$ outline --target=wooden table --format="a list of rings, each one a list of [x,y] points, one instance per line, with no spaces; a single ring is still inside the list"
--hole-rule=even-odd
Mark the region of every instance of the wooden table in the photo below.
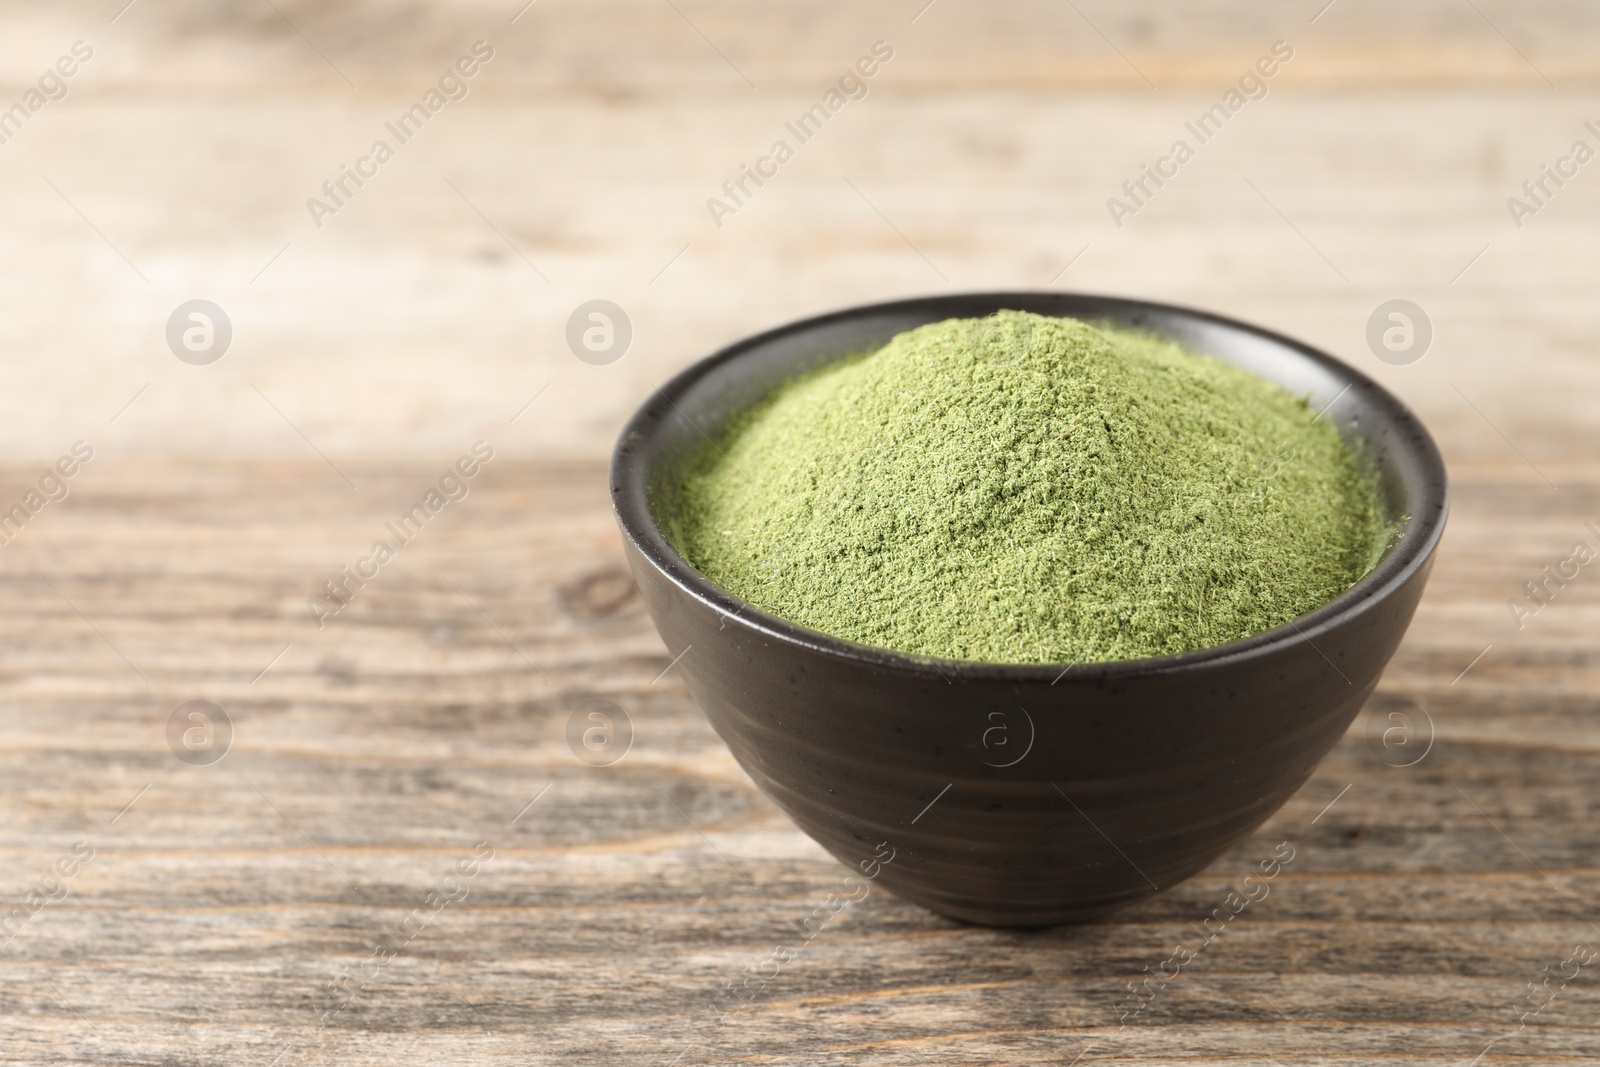
[[[1072,1062],[1465,1063],[1501,1034],[1483,1062],[1593,1062],[1600,1054],[1593,972],[1585,969],[1517,1036],[1514,1005],[1547,963],[1555,971],[1576,943],[1595,945],[1596,753],[1593,651],[1561,640],[1588,589],[1508,634],[1457,680],[1484,642],[1457,618],[1502,592],[1481,578],[1511,515],[1532,535],[1558,540],[1600,508],[1592,480],[1557,498],[1510,468],[1459,466],[1453,533],[1420,616],[1369,713],[1290,805],[1205,874],[1106,923],[1027,933],[964,927],[877,892],[838,917],[743,1010],[720,1020],[712,1009],[836,887],[845,872],[754,790],[686,696],[624,575],[599,464],[497,461],[319,631],[304,601],[439,476],[431,467],[340,464],[355,490],[323,463],[115,462],[6,549],[4,868],[8,899],[66,893],[22,924],[0,954],[6,1057],[27,1062],[242,1063]],[[1160,963],[1242,875],[1286,840],[1296,855],[1270,891],[1124,1029],[1128,982]],[[179,762],[163,733],[176,706],[196,698],[220,704],[233,724],[231,751],[207,767]],[[620,705],[635,731],[631,751],[609,767],[582,764],[565,741],[573,711],[594,698]],[[1407,745],[1380,743],[1393,711],[1418,724]],[[46,882],[58,857],[74,875]]]
[[[76,39],[93,41],[97,57],[0,152],[0,503],[9,508],[79,438],[96,454],[0,553],[0,941],[0,1060],[33,1063],[219,1064],[1176,1063],[1600,1063],[1600,967],[1564,965],[1578,945],[1598,948],[1600,584],[1587,567],[1519,630],[1506,604],[1600,522],[1593,279],[1600,268],[1600,178],[1586,170],[1519,231],[1503,202],[1597,118],[1593,5],[1273,3],[1119,4],[797,3],[757,14],[731,0],[325,5],[83,2],[0,13],[2,105]],[[1326,346],[1401,393],[1437,432],[1454,476],[1454,516],[1417,621],[1361,721],[1289,806],[1202,876],[1102,924],[1026,933],[959,927],[877,891],[839,916],[736,1015],[713,1010],[839,883],[844,871],[755,791],[691,703],[625,575],[606,497],[603,457],[621,419],[667,373],[739,334],[843,303],[916,292],[1048,285],[1136,294],[1232,312]],[[303,201],[480,36],[498,51],[472,89],[320,230]],[[881,80],[720,230],[703,202],[879,37],[897,49]],[[1104,203],[1278,37],[1295,42],[1296,60],[1150,206],[1117,230]],[[319,628],[307,605],[481,437],[497,455],[454,501]],[[1130,983],[1159,966],[1244,873],[1287,840],[1296,857],[1259,902],[1125,1025]],[[162,338],[172,308],[193,296],[217,300],[234,320],[234,347],[211,367],[178,363]],[[636,328],[627,358],[603,367],[577,361],[562,338],[572,309],[595,296],[622,303]],[[1421,302],[1436,328],[1426,359],[1390,367],[1366,348],[1367,317],[1394,296]],[[567,742],[595,700],[617,705],[634,735],[621,761],[592,767]],[[194,700],[215,703],[232,726],[224,758],[182,746]],[[1555,993],[1518,1031],[1532,982]]]

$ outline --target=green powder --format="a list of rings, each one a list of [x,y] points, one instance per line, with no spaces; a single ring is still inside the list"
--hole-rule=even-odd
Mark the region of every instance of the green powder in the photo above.
[[[787,383],[738,420],[682,474],[678,499],[658,502],[671,541],[710,580],[771,614],[846,640],[920,655],[1010,663],[1083,663],[1175,654],[1224,643],[1281,625],[1339,596],[1372,567],[1386,546],[1388,533],[1370,466],[1306,401],[1263,379],[1145,333],[1005,310],[988,319],[943,321],[903,333],[877,352],[831,365]]]

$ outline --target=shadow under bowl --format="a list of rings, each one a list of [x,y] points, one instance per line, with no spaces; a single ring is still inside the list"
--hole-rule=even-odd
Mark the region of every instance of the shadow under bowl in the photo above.
[[[611,491],[629,562],[655,624],[694,698],[756,785],[833,855],[895,893],[943,915],[988,925],[1033,926],[1090,920],[1163,891],[1206,867],[1288,801],[1343,734],[1372,692],[1414,615],[1446,520],[1448,491],[1442,459],[1424,426],[1391,393],[1333,357],[1282,336],[1207,313],[1135,300],[1048,291],[940,296],[864,306],[800,321],[730,345],[678,375],[650,397],[625,427],[612,458]],[[1375,569],[1331,603],[1269,632],[1185,655],[1066,667],[931,659],[855,644],[773,617],[714,585],[687,563],[661,532],[653,504],[673,489],[676,472],[738,415],[782,381],[827,362],[879,347],[902,331],[947,318],[984,316],[1002,308],[1117,322],[1153,331],[1302,394],[1375,457],[1385,506],[1402,531]]]

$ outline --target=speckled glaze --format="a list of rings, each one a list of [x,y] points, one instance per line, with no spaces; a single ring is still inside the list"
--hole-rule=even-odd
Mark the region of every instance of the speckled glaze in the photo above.
[[[1442,459],[1425,428],[1397,399],[1351,367],[1293,340],[1203,312],[1138,301],[1064,293],[1024,292],[941,296],[861,307],[801,321],[731,345],[676,376],[645,403],[620,435],[611,470],[613,501],[635,578],[680,674],[712,724],[759,787],[832,854],[901,896],[947,916],[990,925],[1033,926],[1090,920],[1162,891],[1201,870],[1285,803],[1342,735],[1374,688],[1413,616],[1446,520],[1448,491]],[[1375,454],[1390,514],[1407,517],[1401,535],[1372,574],[1325,607],[1265,634],[1181,656],[1083,666],[1022,666],[925,659],[853,644],[771,617],[710,584],[667,543],[652,516],[651,497],[670,482],[677,465],[777,382],[825,362],[882,345],[900,331],[945,318],[983,316],[1001,308],[1138,325],[1278,382],[1311,402]]]

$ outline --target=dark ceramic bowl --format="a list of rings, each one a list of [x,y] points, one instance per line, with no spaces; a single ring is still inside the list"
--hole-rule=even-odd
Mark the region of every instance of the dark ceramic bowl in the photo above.
[[[1442,459],[1425,428],[1395,397],[1340,361],[1290,339],[1204,312],[1126,299],[1046,292],[947,295],[872,305],[812,318],[738,342],[687,369],[650,397],[622,432],[611,468],[612,494],[632,570],[656,625],[689,689],[748,774],[800,827],[848,866],[876,874],[879,885],[937,912],[976,923],[1024,926],[1089,920],[1158,893],[1203,869],[1287,802],[1342,735],[1371,693],[1413,616],[1445,523],[1448,493]],[[1318,407],[1377,457],[1387,507],[1404,531],[1375,569],[1333,602],[1268,633],[1180,656],[1067,667],[927,659],[855,644],[773,617],[715,586],[690,566],[661,534],[653,506],[680,464],[775,384],[819,364],[881,345],[899,332],[943,318],[985,316],[1000,308],[1136,324],[1281,384]]]

